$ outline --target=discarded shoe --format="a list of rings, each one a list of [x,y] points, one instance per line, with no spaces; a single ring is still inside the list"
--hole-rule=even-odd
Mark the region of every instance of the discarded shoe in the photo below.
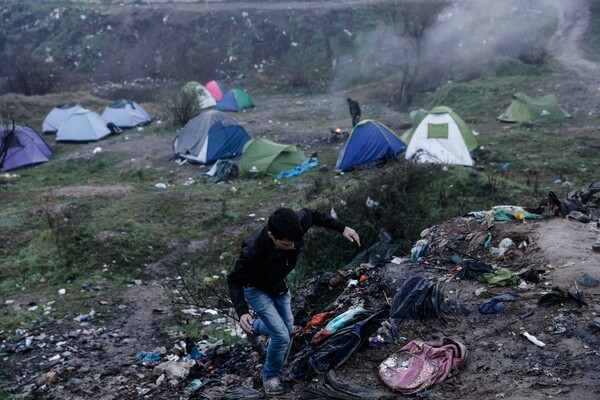
[[[271,377],[264,377],[263,375],[263,386],[264,390],[267,395],[275,395],[282,394],[284,393],[284,389],[278,377],[277,376]]]
[[[251,345],[252,349],[260,354],[262,354],[266,353],[266,349],[268,345],[268,342],[269,338],[262,335],[252,334],[247,334],[247,339]]]

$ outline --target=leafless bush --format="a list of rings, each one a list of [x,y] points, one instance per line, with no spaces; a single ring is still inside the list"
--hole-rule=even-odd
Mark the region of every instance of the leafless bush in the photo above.
[[[203,320],[213,319],[214,315],[210,313],[205,313],[206,310],[213,310],[232,319],[236,319],[231,312],[232,304],[229,298],[226,276],[223,272],[219,275],[208,275],[205,268],[193,266],[183,262],[177,269],[176,274],[177,278],[166,279],[165,289],[171,303],[175,305],[192,306],[198,308],[198,319]]]
[[[8,151],[12,144],[15,139],[16,133],[16,125],[14,120],[10,122],[4,119],[0,125],[0,169],[4,168],[4,164],[8,155]]]
[[[493,194],[497,189],[497,183],[498,177],[499,175],[497,170],[492,168],[493,169],[486,169],[485,172],[487,178],[487,182],[488,194]]]
[[[86,205],[69,205],[61,207],[56,206],[51,195],[46,198],[46,205],[37,212],[38,216],[44,219],[47,223],[50,229],[50,236],[55,246],[60,264],[69,271],[72,271],[87,252],[89,246],[86,239],[87,236],[83,230],[84,222],[89,216],[89,211]]]
[[[527,186],[532,187],[534,196],[539,196],[540,186],[544,176],[542,168],[528,168],[522,171],[526,174],[526,182]]]
[[[174,124],[178,126],[183,126],[191,119],[198,114],[200,110],[197,99],[196,94],[192,92],[184,90],[179,90],[171,100],[165,102],[164,107],[166,111],[172,119]]]

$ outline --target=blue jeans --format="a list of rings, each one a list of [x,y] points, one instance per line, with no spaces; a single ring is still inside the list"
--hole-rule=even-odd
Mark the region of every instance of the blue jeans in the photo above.
[[[244,292],[246,299],[259,318],[254,320],[253,327],[255,334],[265,335],[270,337],[266,358],[262,373],[264,377],[271,377],[279,375],[283,367],[284,360],[287,349],[290,343],[290,335],[293,329],[293,315],[291,309],[291,296],[289,292],[283,295],[274,298],[253,287],[244,287]]]

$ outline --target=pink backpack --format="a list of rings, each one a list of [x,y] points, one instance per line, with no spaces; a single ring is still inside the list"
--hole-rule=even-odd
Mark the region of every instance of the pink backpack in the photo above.
[[[403,394],[413,394],[424,390],[435,383],[439,383],[455,373],[458,367],[462,366],[466,361],[468,352],[467,348],[462,343],[443,336],[439,340],[432,342],[412,341],[403,347],[400,352],[389,357],[379,365],[379,377],[386,385]]]

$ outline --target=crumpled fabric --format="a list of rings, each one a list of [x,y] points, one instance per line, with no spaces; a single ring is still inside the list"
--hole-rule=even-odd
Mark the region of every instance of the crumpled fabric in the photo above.
[[[456,272],[454,276],[455,278],[473,280],[478,278],[481,274],[486,273],[493,273],[494,271],[492,265],[472,260],[463,260],[460,264],[461,270]]]
[[[278,179],[283,179],[292,177],[301,174],[318,165],[318,159],[315,157],[308,157],[303,163],[297,166],[293,170],[282,171],[275,177]]]
[[[140,364],[143,364],[147,362],[156,362],[160,361],[160,356],[158,353],[154,352],[141,351],[136,354],[136,358]]]
[[[442,319],[444,313],[448,313],[444,300],[444,287],[439,283],[433,283],[423,276],[415,276],[406,280],[394,295],[390,312],[390,317],[400,319],[424,319],[432,317],[436,317]]]
[[[520,206],[504,205],[499,206],[495,206],[492,208],[494,220],[499,221],[504,221],[530,219],[539,219],[544,217],[538,214],[533,214],[526,211]]]
[[[238,173],[238,168],[237,164],[230,160],[219,159],[208,172],[202,174],[202,178],[206,181],[216,183],[232,178],[236,177]]]
[[[538,307],[549,307],[553,305],[561,303],[568,300],[573,300],[577,303],[579,307],[588,306],[588,304],[586,301],[582,292],[578,291],[575,294],[559,286],[552,287],[552,291],[547,293],[541,297],[538,301]]]
[[[483,303],[479,307],[479,312],[486,314],[497,313],[503,311],[505,307],[504,302],[507,301],[516,301],[518,297],[512,294],[504,294],[502,295],[496,296],[489,299]]]
[[[505,268],[498,268],[492,273],[485,273],[481,275],[478,279],[482,282],[486,283],[491,286],[506,286],[515,283],[518,279],[509,269]]]
[[[300,399],[305,400],[339,399],[342,400],[357,400],[361,399],[372,400],[378,400],[387,397],[388,394],[374,389],[369,386],[346,382],[338,378],[334,371],[330,370],[325,376],[325,378],[309,385],[300,395]]]

